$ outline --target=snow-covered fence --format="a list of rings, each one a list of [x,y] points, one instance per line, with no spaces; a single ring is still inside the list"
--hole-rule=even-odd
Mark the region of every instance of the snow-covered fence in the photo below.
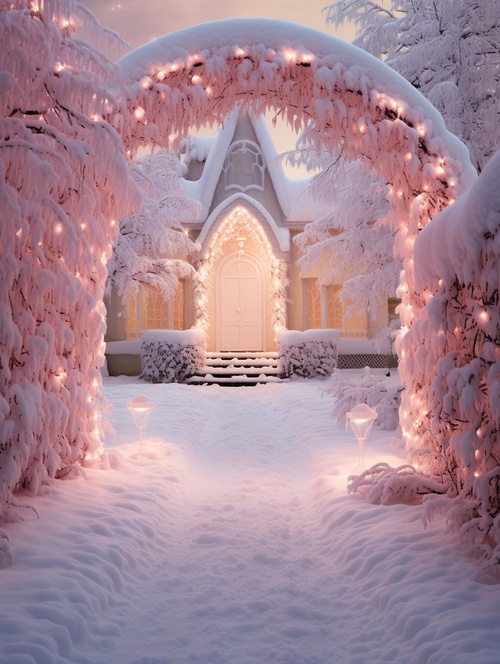
[[[184,331],[166,330],[155,330],[144,332],[141,338],[141,379],[154,383],[183,382],[201,370],[204,364],[205,354],[204,348],[205,334],[199,329],[193,329]]]
[[[338,355],[338,347],[340,336],[340,331],[329,329],[315,329],[302,332],[293,330],[282,332],[278,339],[279,363],[281,377],[304,377],[309,378],[319,376],[330,376],[337,365]]]

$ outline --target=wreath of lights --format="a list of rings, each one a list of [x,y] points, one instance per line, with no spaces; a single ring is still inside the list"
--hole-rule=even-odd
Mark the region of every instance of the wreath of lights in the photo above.
[[[214,269],[218,258],[222,255],[224,247],[229,241],[235,240],[238,236],[252,237],[260,248],[267,256],[269,261],[271,274],[272,302],[271,322],[275,340],[279,331],[286,328],[286,310],[288,278],[286,261],[277,257],[265,232],[258,220],[245,206],[237,205],[230,212],[211,235],[206,250],[207,257],[198,261],[197,278],[194,284],[195,300],[195,326],[207,333],[210,325],[210,319],[208,307],[210,300]]]

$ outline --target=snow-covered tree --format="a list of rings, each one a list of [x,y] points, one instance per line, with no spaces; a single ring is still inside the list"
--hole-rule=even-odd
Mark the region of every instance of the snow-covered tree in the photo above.
[[[359,27],[354,43],[374,55],[381,58],[420,90],[443,115],[448,129],[459,137],[468,146],[473,163],[480,171],[488,159],[500,146],[500,99],[497,93],[500,79],[500,3],[496,0],[433,0],[388,0],[384,2],[372,0],[338,0],[327,8],[327,21],[338,26],[349,20]]]
[[[455,495],[465,500],[462,511],[455,510],[453,521],[464,520],[463,529],[500,563],[500,217],[500,151],[489,162],[478,180],[457,202],[440,213],[418,237],[415,244],[415,280],[426,306],[422,309],[402,341],[402,351],[405,355],[403,378],[407,386],[402,398],[401,423],[408,442],[410,457],[424,472],[450,479]]]
[[[120,79],[114,65],[98,51],[77,37],[79,27],[93,18],[72,0],[0,0],[0,331],[0,520],[11,517],[14,490],[23,486],[35,494],[51,478],[63,475],[100,449],[99,369],[104,359],[103,350],[104,316],[102,300],[106,276],[106,263],[117,228],[115,221],[131,210],[138,195],[129,178],[120,138],[106,120],[115,102],[108,89]]]
[[[402,262],[393,255],[395,231],[388,226],[390,212],[387,197],[388,188],[385,182],[362,167],[362,162],[349,162],[338,156],[329,158],[324,170],[313,178],[311,185],[313,194],[327,201],[331,206],[328,212],[305,227],[304,231],[296,236],[295,241],[304,254],[297,262],[303,271],[320,270],[319,285],[342,284],[352,303],[346,310],[347,318],[354,307],[362,306],[375,318],[382,298],[395,296]]]
[[[194,268],[184,259],[195,252],[197,248],[183,228],[181,222],[197,218],[199,203],[183,194],[179,179],[182,172],[181,164],[174,153],[163,151],[143,157],[132,166],[132,176],[144,195],[141,213],[128,215],[121,221],[119,234],[108,267],[108,290],[113,285],[121,298],[126,299],[137,291],[140,284],[148,284],[159,289],[165,299],[170,300],[174,295],[180,279],[194,275]]]

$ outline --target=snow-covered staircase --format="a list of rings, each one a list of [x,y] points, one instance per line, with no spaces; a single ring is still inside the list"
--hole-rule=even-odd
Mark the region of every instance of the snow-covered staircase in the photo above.
[[[278,352],[223,352],[215,353],[206,353],[206,361],[202,371],[185,381],[190,384],[214,384],[232,386],[250,386],[264,383],[280,381],[278,363]]]

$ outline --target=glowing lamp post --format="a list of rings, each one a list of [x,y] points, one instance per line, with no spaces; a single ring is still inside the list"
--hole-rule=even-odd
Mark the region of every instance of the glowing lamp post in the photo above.
[[[144,432],[150,415],[154,407],[154,403],[146,397],[142,395],[138,395],[131,400],[127,405],[128,410],[130,411],[134,419],[134,421],[139,430],[139,450],[142,451],[144,443]]]
[[[364,443],[372,426],[374,421],[378,417],[377,412],[366,404],[362,403],[357,405],[350,411],[346,413],[346,425],[350,425],[359,443],[359,450],[358,467],[365,468],[364,453]]]

